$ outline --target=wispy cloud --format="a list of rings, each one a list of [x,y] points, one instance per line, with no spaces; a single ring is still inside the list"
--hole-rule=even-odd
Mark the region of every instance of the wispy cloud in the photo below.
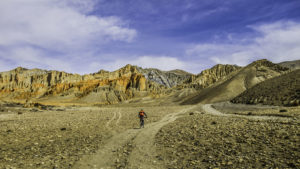
[[[99,43],[111,40],[131,41],[136,35],[136,31],[122,26],[124,23],[118,17],[99,17],[82,13],[79,7],[67,6],[66,4],[62,5],[55,0],[42,0],[44,1],[32,0],[23,1],[17,0],[12,0],[8,1],[0,1],[0,26],[1,24],[0,33],[1,37],[0,44],[5,45],[28,44],[35,45],[55,50],[59,49],[62,50],[66,48],[72,48],[85,47],[88,43],[95,42]]]
[[[293,22],[289,21],[278,21],[278,22],[266,24],[248,26],[256,32],[257,36],[251,38],[245,39],[242,37],[239,39],[231,39],[225,43],[206,43],[195,45],[187,50],[186,53],[187,55],[196,57],[201,58],[206,58],[210,60],[215,63],[223,63],[245,65],[254,60],[264,58],[268,59],[274,62],[279,62],[283,61],[300,59],[300,23]]]
[[[73,1],[63,0],[28,0],[24,1],[20,0],[10,0],[8,1],[0,1],[0,48],[3,49],[0,55],[0,59],[4,59],[9,60],[13,63],[12,66],[20,65],[27,66],[46,66],[58,69],[62,67],[61,65],[66,65],[65,61],[72,59],[72,55],[81,55],[91,50],[94,50],[96,45],[98,49],[104,44],[115,41],[131,42],[137,36],[137,31],[128,27],[126,22],[117,17],[102,17],[88,14],[93,8],[94,2],[91,0],[82,1],[78,0]],[[62,55],[50,55],[54,53],[59,53]],[[65,66],[63,66],[64,70],[70,70]]]
[[[82,74],[95,72],[100,69],[115,70],[129,63],[144,67],[152,67],[167,70],[179,68],[198,74],[201,70],[212,67],[215,63],[225,63],[245,65],[256,59],[265,58],[275,62],[286,60],[299,59],[299,3],[295,1],[288,2],[284,0],[279,0],[271,4],[266,1],[255,0],[238,3],[234,1],[224,1],[175,0],[171,3],[164,1],[130,0],[122,1],[90,0],[0,0],[0,72],[20,66],[31,68],[53,69]]]
[[[137,56],[139,57],[125,58],[121,58],[104,63],[96,62],[91,63],[89,67],[94,69],[95,70],[99,70],[99,68],[105,69],[108,70],[116,70],[128,64],[134,65],[145,68],[155,68],[163,70],[183,69],[187,69],[188,63],[178,59],[174,57],[164,56]]]

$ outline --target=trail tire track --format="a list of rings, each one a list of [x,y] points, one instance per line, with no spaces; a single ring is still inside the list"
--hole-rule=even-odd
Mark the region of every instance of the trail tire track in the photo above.
[[[219,111],[212,107],[212,104],[206,104],[201,106],[206,113],[218,116],[233,117],[238,117],[250,119],[261,120],[293,120],[290,118],[286,117],[270,116],[252,116],[242,115],[230,114],[226,114]]]
[[[169,114],[163,117],[160,121],[145,125],[145,128],[141,129],[130,129],[122,133],[118,134],[114,136],[105,143],[94,155],[85,157],[80,161],[76,164],[74,168],[83,169],[91,169],[89,168],[98,169],[109,169],[116,168],[115,164],[115,160],[119,158],[117,151],[125,147],[127,143],[133,143],[133,148],[126,160],[127,162],[126,166],[121,168],[136,169],[157,169],[164,168],[162,164],[156,161],[156,152],[154,146],[154,141],[156,133],[165,125],[174,121],[179,117],[178,115],[185,113],[194,107],[193,105],[192,107],[184,109],[180,112]],[[119,119],[121,119],[121,112],[119,111]],[[109,124],[112,120],[109,121],[108,126]]]
[[[116,122],[116,125],[117,127],[122,117],[121,110],[119,109],[117,113],[118,114],[118,118]]]
[[[113,113],[113,117],[107,122],[105,126],[106,126],[106,128],[110,129],[110,123],[112,123],[112,121],[116,118],[116,114],[118,113],[114,112]]]
[[[191,108],[185,109],[177,113],[170,114],[164,117],[158,122],[150,124],[150,125],[143,129],[141,133],[139,133],[133,141],[133,144],[136,146],[131,153],[129,157],[129,165],[125,168],[132,169],[157,169],[164,168],[163,164],[160,163],[156,158],[157,155],[155,150],[154,143],[155,136],[160,129],[165,125],[174,121],[178,118],[178,115],[185,113],[189,110],[193,108],[192,106]]]

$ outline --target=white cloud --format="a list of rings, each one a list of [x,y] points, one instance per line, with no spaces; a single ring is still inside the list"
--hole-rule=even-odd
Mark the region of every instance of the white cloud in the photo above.
[[[64,51],[73,49],[76,50],[79,48],[86,48],[89,44],[96,43],[103,43],[114,40],[130,42],[136,35],[136,31],[126,27],[123,21],[116,17],[100,17],[92,15],[89,15],[85,12],[92,10],[93,4],[91,0],[84,1],[74,0],[76,1],[66,0],[4,0],[0,2],[0,37],[1,35],[0,45],[20,45],[27,44],[34,45],[48,49],[55,50]]]
[[[131,64],[140,66],[146,68],[157,68],[163,70],[183,69],[186,67],[186,63],[185,63],[174,57],[162,56],[142,56],[140,57],[139,57],[135,60],[131,61]]]
[[[213,63],[234,64],[245,65],[254,60],[259,59],[265,58],[270,60],[274,62],[281,62],[283,61],[300,59],[300,23],[291,22],[283,21],[274,23],[255,26],[249,26],[254,30],[261,36],[247,39],[234,39],[230,40],[234,43],[215,43],[199,44],[192,47],[187,50],[186,55],[191,56],[210,59]],[[243,43],[246,41],[247,43]]]
[[[92,72],[95,72],[99,70],[99,69],[103,69],[111,71],[116,70],[128,64],[134,65],[145,68],[156,68],[161,70],[165,70],[182,69],[186,70],[188,63],[180,60],[174,57],[164,56],[142,56],[138,57],[134,57],[125,59],[118,59],[111,61],[103,63],[98,62],[90,63],[89,68],[93,69]]]
[[[6,71],[7,68],[12,69],[18,66],[33,68],[53,69],[71,72],[77,72],[78,63],[82,62],[83,57],[91,57],[90,53],[100,49],[103,46],[116,41],[131,42],[137,35],[136,29],[129,29],[126,22],[117,17],[104,17],[88,14],[92,11],[97,0],[7,0],[1,0],[0,3],[0,56],[1,65],[10,65],[8,66],[1,66],[0,71]]]
[[[14,48],[14,50],[6,52],[7,53],[0,52],[0,57],[2,54],[2,65],[7,65],[3,67],[1,65],[0,71],[5,71],[16,68],[16,67],[21,66],[27,68],[40,68],[53,70],[57,70],[69,72],[72,72],[72,67],[70,63],[68,60],[61,58],[52,58],[44,55],[43,51],[29,47],[21,47],[17,48]],[[4,57],[7,56],[13,56],[13,58],[11,57]]]

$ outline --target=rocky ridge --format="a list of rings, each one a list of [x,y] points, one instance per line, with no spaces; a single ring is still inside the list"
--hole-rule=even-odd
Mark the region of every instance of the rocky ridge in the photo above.
[[[153,81],[157,83],[165,86],[169,88],[172,87],[182,84],[185,81],[193,76],[193,74],[181,70],[163,71],[156,69],[143,69],[139,68],[139,70],[146,78],[147,79]]]
[[[102,70],[96,73],[82,76],[77,74],[73,74],[56,71],[51,71],[36,69],[31,69],[31,70],[19,67],[11,71],[0,73],[0,96],[3,98],[8,98],[20,100],[37,99],[54,96],[61,96],[72,101],[84,101],[85,97],[92,95],[90,99],[96,97],[97,102],[105,104],[110,103],[115,103],[137,96],[154,95],[159,94],[164,87],[146,79],[144,75],[138,72],[137,66],[126,65],[125,67],[113,72],[104,71]]]
[[[227,65],[217,64],[211,68],[203,71],[197,75],[192,76],[183,83],[183,85],[181,85],[181,87],[186,88],[191,88],[202,89],[208,87],[217,82],[221,80],[226,78],[229,74],[238,70],[242,68],[241,67],[236,65],[231,65],[225,64]]]
[[[95,73],[83,75],[73,74],[57,71],[52,71],[36,69],[27,69],[19,67],[10,71],[0,73],[0,99],[7,101],[12,101],[26,103],[33,103],[37,102],[47,104],[61,103],[88,104],[96,105],[97,104],[114,104],[122,102],[138,102],[149,99],[152,100],[158,98],[175,98],[171,100],[177,102],[185,102],[182,104],[192,104],[202,102],[212,102],[229,100],[258,83],[270,78],[278,76],[288,71],[289,69],[265,60],[258,60],[245,67],[241,67],[234,65],[223,65],[219,64],[196,75],[181,70],[163,71],[156,69],[144,69],[140,67],[129,65],[112,72],[101,70]]]
[[[169,91],[168,90],[174,87],[185,88],[204,88],[223,78],[240,67],[236,66],[228,65],[217,65],[210,69],[205,70],[198,75],[194,75],[181,70],[163,71],[156,69],[144,69],[136,66],[126,65],[126,66],[117,70],[112,72],[101,70],[95,73],[84,75],[80,75],[57,71],[52,71],[37,69],[27,69],[20,67],[10,71],[0,73],[0,98],[7,100],[14,100],[31,103],[34,102],[67,102],[101,104],[114,104],[134,98],[143,97],[150,97],[155,98],[166,95]]]
[[[279,63],[277,64],[283,67],[286,67],[292,70],[300,69],[300,60],[297,60],[293,61],[288,61]]]
[[[216,82],[200,91],[196,94],[185,100],[182,104],[187,104],[206,103],[210,103],[226,101],[230,100],[237,96],[246,90],[263,81],[271,78],[276,77],[289,71],[289,68],[282,67],[267,60],[263,59],[264,60],[259,60],[252,63],[229,74],[222,79]]]

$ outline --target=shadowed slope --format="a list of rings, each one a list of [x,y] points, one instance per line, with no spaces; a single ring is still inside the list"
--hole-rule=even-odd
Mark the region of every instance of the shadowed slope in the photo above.
[[[230,101],[234,103],[254,104],[258,104],[258,103],[270,105],[287,106],[298,106],[300,103],[300,70],[296,70],[291,72],[265,81],[256,85],[250,89],[244,92],[237,97],[232,100]]]
[[[280,66],[289,68],[289,69],[293,70],[300,69],[300,60],[296,60],[294,61],[289,61],[278,63]]]

